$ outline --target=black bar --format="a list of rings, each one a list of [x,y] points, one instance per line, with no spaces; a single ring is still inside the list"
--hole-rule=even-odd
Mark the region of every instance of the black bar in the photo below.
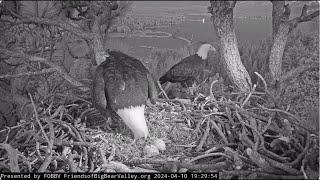
[[[219,179],[219,173],[215,172],[211,173],[0,173],[0,180],[6,180],[15,178],[16,179],[72,179],[101,179],[99,180],[108,179],[149,179],[147,180],[154,179],[209,179]]]

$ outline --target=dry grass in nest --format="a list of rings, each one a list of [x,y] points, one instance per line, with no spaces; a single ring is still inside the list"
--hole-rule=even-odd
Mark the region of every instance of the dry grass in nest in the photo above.
[[[268,177],[281,178],[298,178],[313,177],[318,170],[318,135],[298,124],[300,119],[284,110],[268,108],[258,100],[266,99],[267,93],[256,92],[254,88],[251,93],[232,92],[229,96],[215,96],[212,92],[207,96],[200,96],[191,101],[187,99],[179,99],[169,100],[159,99],[156,105],[149,105],[146,109],[146,116],[150,137],[146,140],[139,140],[132,144],[132,134],[123,124],[112,130],[103,131],[83,125],[82,120],[90,121],[99,121],[99,115],[95,115],[94,111],[86,100],[69,103],[55,102],[46,106],[33,103],[34,111],[32,117],[20,122],[17,126],[2,130],[0,132],[6,136],[4,141],[0,146],[0,168],[2,172],[141,172],[200,172],[221,171],[220,176],[226,178],[243,178],[247,177],[264,178]],[[158,155],[150,157],[145,157],[143,151],[144,146],[151,143],[156,139],[165,140],[167,149]],[[283,127],[279,128],[278,122],[282,122]]]

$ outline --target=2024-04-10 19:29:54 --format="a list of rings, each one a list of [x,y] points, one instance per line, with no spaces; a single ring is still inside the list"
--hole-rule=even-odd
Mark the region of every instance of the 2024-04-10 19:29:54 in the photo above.
[[[159,174],[155,173],[153,177],[155,179],[160,179],[169,178],[176,179],[174,178],[181,179],[208,179],[218,179],[218,173],[163,173]]]

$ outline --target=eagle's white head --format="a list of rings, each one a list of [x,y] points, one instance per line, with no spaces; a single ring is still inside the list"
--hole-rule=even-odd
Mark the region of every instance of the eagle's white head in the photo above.
[[[212,45],[207,43],[208,44],[204,44],[200,46],[196,54],[202,58],[203,60],[207,59],[208,53],[210,51],[216,51],[216,50]]]

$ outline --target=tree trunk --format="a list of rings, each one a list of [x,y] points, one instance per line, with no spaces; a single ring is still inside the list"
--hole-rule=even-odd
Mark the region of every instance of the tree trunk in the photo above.
[[[103,62],[104,62],[106,57],[108,57],[108,55],[104,47],[105,47],[103,39],[101,32],[100,26],[97,19],[95,19],[95,20],[92,27],[92,32],[94,33],[93,42],[93,47],[95,60],[97,64],[98,65],[99,65]]]
[[[269,63],[269,67],[272,80],[271,84],[276,84],[276,82],[279,82],[282,74],[282,59],[284,52],[285,47],[289,34],[289,25],[287,24],[281,24],[279,25],[278,26],[278,30],[274,37],[273,38],[273,44],[270,52]]]
[[[295,29],[299,23],[309,21],[318,16],[319,14],[319,10],[307,15],[307,5],[304,5],[300,16],[296,18],[289,20],[290,14],[290,6],[282,1],[272,1],[273,7],[272,15],[273,27],[273,43],[270,54],[269,61],[269,68],[271,76],[271,86],[276,87],[276,90],[280,88],[279,82],[281,81],[282,71],[282,60],[286,43],[289,36],[293,29]]]
[[[283,13],[283,9],[285,4],[285,1],[280,1],[276,3],[271,3],[273,4],[272,13],[272,31],[273,29],[272,37],[274,38],[278,30],[279,24],[280,26],[281,17]]]
[[[305,5],[303,6],[302,11],[300,17],[289,20],[291,10],[289,4],[286,5],[284,1],[271,1],[273,5],[272,15],[273,37],[273,43],[270,54],[269,59],[269,68],[271,77],[270,88],[270,92],[271,98],[275,108],[280,108],[281,98],[284,91],[286,87],[286,82],[283,82],[287,79],[291,79],[286,74],[282,75],[282,68],[283,56],[285,48],[286,43],[289,36],[293,29],[295,29],[299,23],[309,21],[315,17],[319,16],[319,11],[314,12],[308,15],[307,14],[307,6]]]
[[[230,79],[240,90],[245,91],[250,91],[251,83],[251,79],[247,71],[241,61],[237,43],[237,39],[235,33],[233,23],[233,9],[235,5],[236,1],[211,1],[210,13],[212,14],[212,19],[214,27],[219,39],[221,47],[221,56],[224,60],[225,68]]]
[[[110,55],[106,52],[104,38],[102,34],[101,27],[104,24],[106,24],[109,28],[111,17],[112,6],[110,5],[111,6],[106,6],[103,12],[100,14],[94,17],[94,21],[92,27],[92,31],[94,35],[93,40],[93,47],[95,59],[97,65],[99,65],[106,60],[104,59]]]

